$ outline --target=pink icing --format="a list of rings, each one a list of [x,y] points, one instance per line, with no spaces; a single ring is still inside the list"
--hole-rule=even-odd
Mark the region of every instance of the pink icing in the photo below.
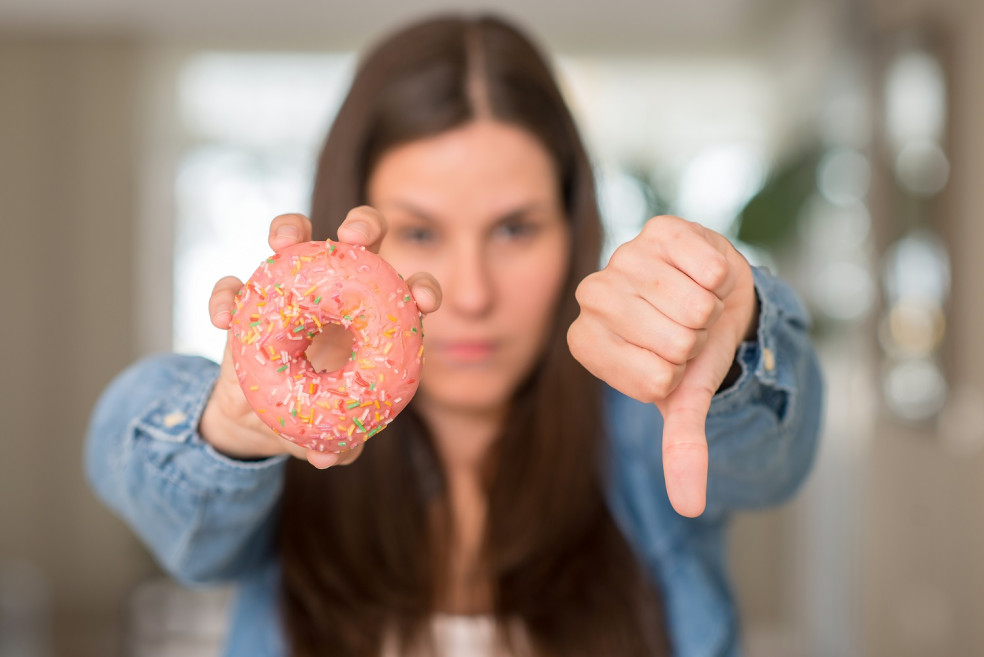
[[[421,316],[405,282],[387,262],[360,246],[327,241],[296,244],[265,260],[237,295],[232,324],[232,354],[236,372],[248,402],[261,420],[277,434],[304,447],[327,452],[345,452],[382,430],[407,404],[417,389],[423,354]],[[304,353],[323,326],[333,322],[353,333],[353,355],[345,366],[334,372],[317,372]]]

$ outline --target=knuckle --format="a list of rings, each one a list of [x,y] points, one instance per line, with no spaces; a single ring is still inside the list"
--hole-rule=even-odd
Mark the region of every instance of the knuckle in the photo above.
[[[600,272],[596,272],[584,278],[575,290],[575,298],[578,304],[583,308],[592,308],[597,306],[597,302],[600,296],[600,289],[603,285],[600,276]]]
[[[658,367],[644,378],[640,387],[644,396],[643,402],[653,403],[663,400],[670,393],[669,383],[670,379],[666,367]]]
[[[643,227],[643,232],[662,232],[664,227],[673,219],[668,215],[659,215],[651,218],[646,221]]]
[[[717,305],[716,299],[710,293],[690,294],[687,300],[687,317],[692,327],[696,328],[705,326],[710,323]]]
[[[575,290],[575,299],[579,306],[584,307],[587,302],[587,298],[590,293],[589,289],[590,284],[587,278],[580,283],[578,285]]]
[[[643,232],[648,236],[657,236],[661,238],[665,238],[671,241],[676,241],[682,236],[682,232],[686,229],[686,224],[680,218],[670,215],[662,215],[651,218],[647,221],[643,228]]]
[[[617,270],[623,270],[628,267],[632,258],[632,241],[619,245],[613,252],[609,260],[608,266]]]
[[[645,397],[642,401],[653,403],[664,400],[673,392],[683,375],[684,365],[668,363],[656,368],[646,376],[641,387]]]
[[[690,359],[693,355],[697,344],[697,335],[695,331],[687,329],[676,332],[671,341],[671,361],[677,364],[684,363]]]
[[[706,286],[712,289],[716,288],[724,283],[728,275],[728,264],[724,255],[716,252],[703,262],[703,275],[705,279]]]
[[[579,316],[569,327],[567,333],[567,340],[568,346],[572,354],[578,361],[582,361],[583,353],[584,334],[583,325],[583,321]]]

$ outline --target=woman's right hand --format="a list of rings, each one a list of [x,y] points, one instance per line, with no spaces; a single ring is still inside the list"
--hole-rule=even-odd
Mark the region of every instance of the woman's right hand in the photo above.
[[[320,469],[353,462],[361,453],[362,445],[340,454],[325,453],[307,449],[278,436],[263,423],[250,407],[240,386],[232,360],[229,333],[236,296],[244,284],[237,278],[230,276],[217,281],[209,301],[210,319],[214,326],[227,331],[226,345],[217,382],[203,412],[199,428],[202,437],[219,452],[235,459],[253,460],[285,453],[304,459]],[[361,245],[376,253],[387,229],[384,217],[373,208],[362,206],[351,210],[338,230],[338,241]],[[295,244],[311,240],[312,230],[310,221],[302,214],[283,214],[271,221],[268,242],[275,253]],[[427,314],[439,308],[441,296],[440,287],[429,273],[416,273],[406,279],[420,312]]]

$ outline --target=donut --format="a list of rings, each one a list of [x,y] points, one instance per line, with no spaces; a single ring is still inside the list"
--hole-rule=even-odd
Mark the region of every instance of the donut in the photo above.
[[[421,315],[403,278],[384,260],[361,246],[328,241],[295,244],[264,260],[237,294],[231,327],[231,352],[237,377],[250,406],[260,419],[278,435],[306,448],[324,452],[340,453],[353,448],[383,430],[408,403],[418,387],[423,358],[423,332]],[[342,368],[333,372],[318,372],[305,354],[313,339],[328,324],[339,324],[353,334],[353,354]]]

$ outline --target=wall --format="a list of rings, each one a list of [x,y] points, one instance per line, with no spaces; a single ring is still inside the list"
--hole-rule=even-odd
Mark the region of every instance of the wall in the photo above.
[[[922,29],[939,44],[947,72],[951,103],[948,148],[952,168],[949,184],[934,207],[931,220],[951,251],[953,278],[945,361],[952,396],[940,422],[906,427],[882,413],[873,440],[868,478],[870,493],[863,504],[866,520],[864,568],[865,653],[873,657],[904,657],[984,654],[984,626],[980,621],[984,600],[984,514],[980,513],[984,490],[984,357],[980,339],[984,310],[981,298],[984,264],[979,250],[984,243],[984,186],[980,185],[984,161],[984,4],[977,2],[871,2],[876,41],[888,42],[914,28]],[[891,215],[879,216],[883,231],[891,225]]]
[[[67,656],[116,655],[121,602],[130,583],[151,568],[127,530],[90,495],[82,474],[82,443],[87,416],[101,387],[134,356],[132,306],[134,259],[136,149],[134,137],[137,49],[126,40],[115,38],[30,37],[0,33],[0,188],[3,252],[0,263],[4,305],[0,327],[0,409],[3,456],[0,460],[0,561],[26,560],[38,566],[46,578],[56,639],[52,654]]]

